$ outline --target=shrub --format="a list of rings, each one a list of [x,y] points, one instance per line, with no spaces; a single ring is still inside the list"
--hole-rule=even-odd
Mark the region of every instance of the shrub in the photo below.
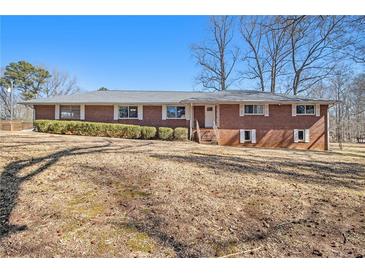
[[[37,131],[42,132],[46,132],[56,134],[71,134],[87,136],[114,137],[133,139],[137,139],[141,137],[141,127],[136,125],[113,124],[109,123],[83,122],[85,121],[69,121],[47,120],[37,120],[33,122]]]
[[[33,125],[34,125],[36,131],[41,132],[47,132],[48,130],[49,125],[49,121],[45,120],[36,120],[38,121],[34,121]]]
[[[174,139],[176,140],[185,141],[183,140],[188,140],[188,129],[186,128],[178,127],[174,129]]]
[[[174,131],[172,128],[164,127],[159,127],[158,132],[158,137],[162,140],[171,140],[173,139],[173,135]]]
[[[155,127],[149,127],[145,126],[141,128],[141,133],[142,139],[153,139],[156,135],[156,134],[157,131]]]
[[[108,123],[103,123],[80,121],[49,120],[48,120],[35,120],[34,125],[36,131],[57,134],[64,134],[88,136],[111,137],[134,139],[152,139],[157,137],[162,140],[188,140],[188,129],[180,127],[174,129],[167,127],[159,127],[157,136],[156,137],[157,130],[155,127],[132,125]]]

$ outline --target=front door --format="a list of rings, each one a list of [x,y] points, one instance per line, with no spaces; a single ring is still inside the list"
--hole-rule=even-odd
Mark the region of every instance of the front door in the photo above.
[[[205,108],[205,127],[208,128],[212,128],[214,123],[215,115],[215,106],[213,105],[206,105]]]

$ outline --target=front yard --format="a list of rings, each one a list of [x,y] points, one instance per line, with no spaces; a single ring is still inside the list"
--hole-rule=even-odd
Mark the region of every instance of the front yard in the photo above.
[[[344,151],[315,152],[275,149],[248,149],[202,145],[194,143],[112,139],[108,138],[52,135],[30,132],[12,133],[0,132],[0,257],[222,257],[365,257],[365,145],[345,145]]]

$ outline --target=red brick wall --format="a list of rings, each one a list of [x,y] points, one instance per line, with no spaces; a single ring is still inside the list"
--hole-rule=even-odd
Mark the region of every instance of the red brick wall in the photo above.
[[[113,119],[114,108],[113,105],[85,105],[85,119],[86,121],[99,122],[114,122]]]
[[[292,116],[292,112],[291,105],[269,105],[269,117],[248,115],[244,116],[239,116],[239,104],[233,104],[231,105],[220,105],[220,143],[224,145],[244,146],[267,147],[279,147],[305,149],[313,149],[322,150],[327,149],[326,122],[327,124],[327,105],[321,105],[320,112],[320,116]],[[256,144],[246,143],[240,145],[239,138],[239,129],[256,129]],[[294,143],[294,129],[310,129],[310,143]]]
[[[36,105],[34,106],[35,112],[35,119],[38,120],[40,119],[51,120],[55,119],[55,106],[53,105]]]
[[[195,126],[195,120],[198,120],[199,126],[200,128],[204,128],[205,126],[205,107],[203,106],[196,106],[192,107],[194,108],[194,128]]]
[[[85,105],[85,120],[88,121],[103,122],[107,122],[127,124],[141,125],[154,126],[161,127],[159,126],[174,127],[185,127],[189,126],[189,121],[182,119],[172,119],[162,120],[162,106],[143,106],[143,120],[133,119],[120,119],[117,121],[113,120],[114,114],[114,106],[89,105]]]

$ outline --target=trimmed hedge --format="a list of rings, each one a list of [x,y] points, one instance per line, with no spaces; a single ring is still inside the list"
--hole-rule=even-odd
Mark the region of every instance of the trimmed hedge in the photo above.
[[[164,127],[159,127],[158,130],[158,135],[159,139],[164,140],[172,140],[174,136],[174,130],[172,128]]]
[[[156,127],[142,126],[111,123],[103,123],[79,121],[49,120],[36,120],[34,123],[35,130],[39,132],[58,134],[60,134],[90,136],[109,137],[113,137],[131,139],[151,139],[158,138],[164,140],[188,140],[188,128],[176,128],[174,129],[166,127],[159,127],[157,132]]]
[[[152,139],[156,137],[157,129],[154,127],[143,126],[141,129],[141,133],[142,139]]]
[[[34,124],[36,131],[57,134],[65,134],[74,135],[91,136],[110,137],[114,137],[130,139],[136,139],[141,138],[141,126],[133,125],[116,124],[108,123],[85,122],[81,121],[66,121],[44,120],[35,120]]]
[[[188,129],[186,128],[178,127],[174,129],[174,139],[177,140],[183,141],[188,140]]]

